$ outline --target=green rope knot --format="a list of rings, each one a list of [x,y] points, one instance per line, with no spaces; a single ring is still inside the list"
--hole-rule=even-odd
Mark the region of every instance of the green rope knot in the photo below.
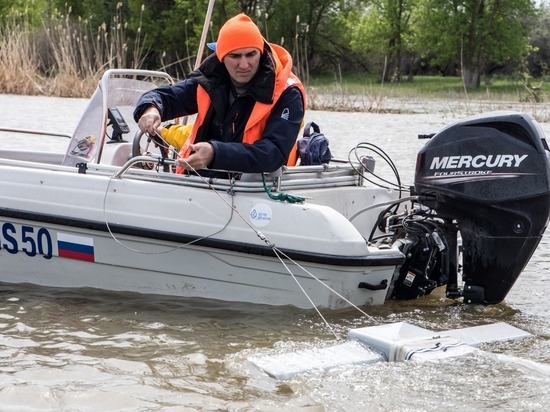
[[[280,192],[275,194],[272,192],[272,188],[268,188],[266,183],[264,174],[262,172],[262,180],[264,188],[264,189],[267,194],[271,199],[276,200],[283,202],[294,203],[299,203],[304,202],[305,198],[298,196],[284,193]]]

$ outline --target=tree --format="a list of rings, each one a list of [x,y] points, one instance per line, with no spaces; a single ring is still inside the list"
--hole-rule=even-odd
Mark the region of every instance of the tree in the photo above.
[[[382,81],[400,81],[403,73],[403,62],[405,54],[410,51],[411,21],[411,16],[417,0],[372,0],[362,12],[354,20],[358,21],[349,25],[353,33],[352,48],[355,53],[366,52],[381,56],[383,60]]]
[[[34,28],[39,27],[42,22],[43,13],[47,6],[47,0],[0,0],[0,23],[4,24],[9,19],[20,19],[22,18],[29,27]]]
[[[440,63],[451,60],[459,61],[461,72],[465,88],[479,88],[482,74],[486,74],[486,68],[490,64],[502,64],[512,60],[523,61],[529,50],[528,28],[523,22],[535,11],[531,0],[420,0],[420,4],[415,13],[417,46],[424,56],[430,56],[433,62]]]
[[[537,11],[537,17],[531,23],[531,44],[533,48],[533,52],[529,55],[528,64],[529,72],[535,77],[541,77],[550,74],[550,5],[545,4]]]
[[[276,25],[275,29],[269,29],[272,34],[272,42],[282,44],[292,54],[297,73],[306,82],[311,67],[333,61],[328,58],[322,63],[313,60],[318,52],[329,49],[332,38],[330,29],[323,25],[323,19],[328,20],[331,13],[331,7],[335,0],[310,0],[299,2],[292,0],[277,0],[269,25]],[[284,9],[279,8],[284,4]]]

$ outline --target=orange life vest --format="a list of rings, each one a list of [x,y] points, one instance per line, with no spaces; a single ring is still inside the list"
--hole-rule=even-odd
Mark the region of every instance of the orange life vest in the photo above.
[[[275,68],[276,78],[272,101],[270,104],[255,102],[253,109],[245,126],[242,142],[252,144],[261,138],[269,117],[274,106],[285,89],[289,87],[298,87],[302,95],[304,110],[306,106],[306,96],[304,87],[298,78],[291,72],[292,64],[292,60],[288,52],[279,45],[270,44],[275,64]],[[190,146],[194,143],[198,130],[203,123],[211,103],[210,97],[204,88],[200,84],[197,88],[197,102],[198,110],[193,129],[189,138],[186,143],[179,152],[179,156],[185,158],[189,156],[190,152]],[[297,147],[295,143],[287,161],[287,165],[294,166],[297,160]],[[183,173],[184,168],[178,165],[176,173]]]

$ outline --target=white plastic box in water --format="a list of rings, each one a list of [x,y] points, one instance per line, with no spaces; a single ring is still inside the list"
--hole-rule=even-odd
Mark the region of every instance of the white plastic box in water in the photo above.
[[[328,347],[262,357],[251,357],[249,360],[260,369],[269,375],[277,379],[288,379],[298,374],[316,370],[326,370],[345,365],[369,364],[382,361],[425,360],[439,359],[460,356],[477,350],[475,346],[485,343],[492,343],[501,341],[523,339],[533,335],[508,324],[500,322],[492,324],[439,332],[435,332],[403,322],[354,329],[350,330],[346,342]]]

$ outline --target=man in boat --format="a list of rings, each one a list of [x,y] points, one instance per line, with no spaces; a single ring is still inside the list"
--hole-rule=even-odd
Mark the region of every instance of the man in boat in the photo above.
[[[190,136],[179,152],[178,171],[189,170],[211,169],[253,173],[274,171],[286,164],[294,164],[296,160],[295,143],[303,120],[305,108],[305,91],[300,81],[292,72],[292,60],[290,55],[283,47],[266,42],[258,28],[247,15],[239,14],[226,22],[220,30],[214,52],[185,80],[170,86],[163,86],[145,93],[139,100],[134,113],[134,117],[142,131],[155,136],[161,122],[183,116],[197,114]]]

